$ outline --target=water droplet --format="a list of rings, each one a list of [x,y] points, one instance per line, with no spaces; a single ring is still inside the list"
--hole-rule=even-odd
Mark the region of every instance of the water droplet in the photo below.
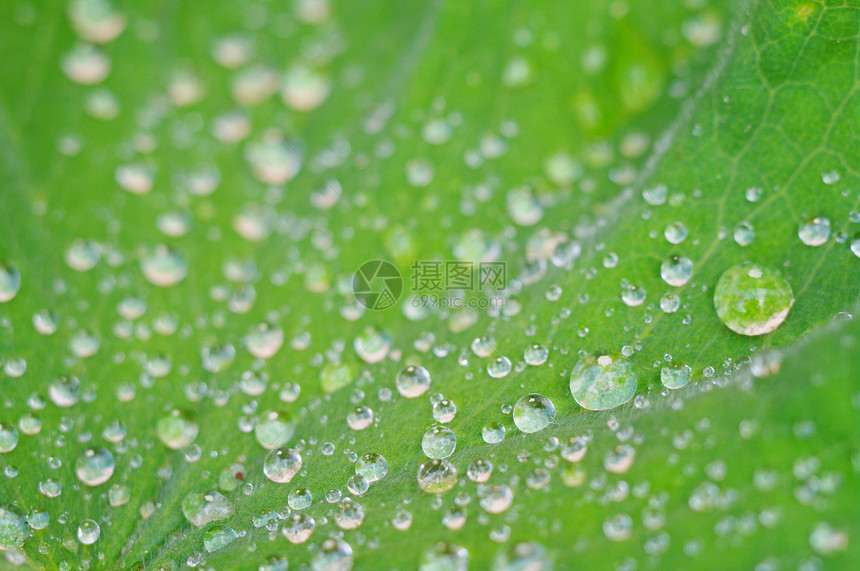
[[[763,193],[762,189],[758,187],[751,187],[745,190],[745,196],[746,200],[752,203],[759,201]]]
[[[188,269],[187,262],[179,251],[169,246],[162,244],[156,246],[141,259],[141,269],[147,281],[157,286],[166,287],[177,284],[186,277]]]
[[[667,198],[668,190],[665,185],[659,185],[642,191],[642,195],[647,203],[653,206],[661,205],[665,203]]]
[[[225,547],[238,538],[237,532],[232,528],[228,526],[223,526],[219,525],[212,528],[205,532],[203,538],[204,548],[209,554]]]
[[[469,553],[464,547],[450,543],[438,542],[430,549],[424,553],[419,567],[419,571],[465,571],[468,569],[469,557]]]
[[[430,458],[439,459],[446,458],[452,454],[456,447],[457,440],[455,434],[451,429],[444,426],[433,426],[426,430],[422,438],[422,449],[425,455]]]
[[[364,522],[365,514],[363,507],[356,501],[353,498],[347,497],[341,500],[338,504],[335,513],[335,522],[340,529],[347,530],[356,529]],[[366,480],[364,490],[357,496],[363,494],[366,489]]]
[[[400,510],[392,517],[391,522],[392,526],[397,530],[402,531],[406,531],[411,527],[412,523],[412,514],[405,510]]]
[[[487,366],[487,373],[493,378],[502,378],[508,375],[512,369],[512,365],[509,359],[505,356],[500,356],[491,361]]]
[[[605,355],[597,357],[592,355],[579,360],[572,371],[570,379],[570,391],[577,403],[584,408],[590,410],[609,410],[630,401],[635,395],[638,384],[638,377],[631,363],[624,358]]]
[[[281,93],[284,103],[293,109],[299,111],[310,111],[316,108],[325,101],[331,90],[331,82],[326,75],[305,65],[295,65],[287,71]]]
[[[803,244],[814,247],[820,246],[826,243],[831,235],[831,225],[829,219],[824,217],[817,217],[802,224],[798,231],[798,236]]]
[[[182,512],[187,520],[193,525],[197,527],[202,527],[210,522],[217,521],[230,517],[234,512],[233,506],[228,499],[214,490],[206,493],[192,492],[186,496],[182,501]]]
[[[680,307],[681,301],[680,297],[674,292],[667,292],[661,297],[660,302],[660,307],[663,312],[668,313],[673,313],[677,311]]]
[[[61,69],[71,81],[85,85],[97,84],[105,79],[110,71],[110,59],[90,44],[80,44],[62,57],[61,62]]]
[[[548,571],[553,568],[553,563],[545,547],[535,542],[534,541],[517,543],[511,548],[498,551],[493,568],[496,571]]]
[[[80,542],[85,545],[90,545],[96,542],[100,536],[101,530],[97,522],[91,519],[86,519],[81,522],[77,530],[77,536]]]
[[[78,459],[76,463],[76,474],[79,480],[88,486],[97,486],[108,481],[114,472],[115,468],[115,463],[112,454],[105,448],[98,447],[86,450]]]
[[[392,339],[388,333],[377,329],[373,327],[367,327],[360,335],[355,338],[353,345],[355,351],[360,358],[368,363],[377,363],[387,356],[392,343]]]
[[[284,335],[283,331],[278,325],[268,322],[261,322],[253,328],[251,332],[246,336],[245,341],[249,352],[256,357],[264,359],[268,359],[274,356],[282,346],[284,341]]]
[[[213,373],[217,373],[227,368],[234,360],[236,354],[234,346],[230,343],[221,345],[219,344],[206,345],[201,348],[201,363],[204,369]]]
[[[0,508],[0,548],[7,549],[13,547],[22,547],[29,535],[23,518],[14,512],[9,508]]]
[[[311,491],[306,488],[296,488],[289,493],[287,501],[290,508],[294,510],[302,510],[308,508],[312,503],[313,497]]]
[[[533,366],[538,366],[543,364],[547,361],[548,355],[548,349],[542,345],[538,344],[533,344],[524,351],[523,358],[526,364]]]
[[[274,482],[281,483],[289,483],[301,469],[302,465],[302,460],[301,456],[295,449],[289,448],[274,449],[268,454],[264,462],[263,471],[265,476]]]
[[[479,498],[479,503],[482,509],[489,513],[494,514],[502,513],[511,507],[514,498],[514,494],[510,487],[504,484],[483,485],[483,484],[478,487],[477,494]]]
[[[632,532],[633,522],[631,517],[625,514],[617,514],[606,519],[603,524],[603,530],[606,537],[611,541],[619,542],[624,541],[630,538]]]
[[[191,444],[197,437],[199,430],[198,424],[194,421],[193,416],[189,411],[178,409],[173,409],[168,416],[159,420],[156,425],[156,432],[160,440],[169,448],[176,450],[183,448]]]
[[[565,460],[572,463],[579,462],[586,455],[588,448],[588,444],[586,439],[581,436],[571,436],[568,440],[561,448],[560,453]]]
[[[485,442],[489,444],[495,444],[504,440],[506,431],[504,426],[497,422],[492,422],[485,425],[482,429],[482,437]]]
[[[673,389],[677,389],[687,385],[690,381],[692,376],[692,370],[689,366],[682,364],[672,364],[661,369],[661,382],[666,388]]]
[[[432,412],[434,420],[441,423],[447,423],[452,421],[455,417],[457,412],[457,408],[454,402],[444,398],[433,404],[433,412]]]
[[[860,236],[853,239],[850,243],[850,249],[853,254],[859,258],[860,258]]]
[[[475,338],[471,344],[471,349],[476,356],[483,358],[491,356],[496,350],[497,344],[493,337],[484,336],[484,337]]]
[[[8,453],[15,449],[18,443],[19,437],[18,430],[12,425],[8,423],[0,423],[0,453]]]
[[[752,225],[747,222],[742,222],[733,230],[733,238],[738,245],[745,247],[751,244],[754,238],[754,230]]]
[[[824,556],[830,556],[839,551],[843,551],[848,547],[849,537],[846,532],[838,530],[830,524],[825,522],[820,522],[815,525],[810,534],[809,539],[810,545],[817,554]]]
[[[472,482],[482,483],[488,481],[492,474],[493,470],[493,464],[488,460],[478,459],[469,466],[467,470],[467,476]]]
[[[125,190],[134,194],[144,194],[149,193],[153,186],[155,177],[155,170],[151,166],[140,163],[132,163],[134,164],[123,165],[118,167],[115,173],[115,178],[118,184]]]
[[[423,366],[409,366],[399,372],[396,378],[396,386],[399,393],[406,398],[415,398],[422,395],[429,389],[431,382],[430,374]]]
[[[672,256],[663,262],[661,266],[661,277],[669,286],[679,287],[685,285],[691,279],[693,272],[693,263],[689,258],[681,256]]]
[[[20,289],[20,274],[16,266],[9,262],[0,261],[0,303],[8,302],[14,298]]]
[[[96,43],[109,43],[122,33],[126,26],[126,18],[123,14],[116,12],[110,2],[106,0],[72,0],[68,5],[68,14],[71,25],[77,35],[85,40]]]
[[[644,288],[629,284],[622,287],[622,291],[621,296],[622,300],[627,306],[632,307],[642,305],[646,298],[646,291]]]
[[[419,467],[417,476],[417,480],[420,488],[425,492],[431,494],[438,494],[446,492],[452,489],[457,483],[458,477],[456,468],[448,460],[430,459],[422,463]]]
[[[518,429],[526,433],[533,433],[542,430],[554,421],[556,413],[554,405],[548,398],[536,393],[532,393],[524,396],[518,400],[513,409],[513,420]]]
[[[64,259],[69,267],[77,271],[83,272],[91,270],[99,261],[101,257],[101,246],[92,240],[79,239],[74,240],[66,250]]]
[[[720,320],[734,332],[750,336],[766,334],[775,330],[785,319],[794,301],[793,293],[789,283],[779,270],[747,262],[732,267],[725,271],[719,279],[715,289],[714,298],[715,307]]]
[[[315,522],[314,518],[306,514],[301,513],[291,514],[282,530],[283,535],[290,543],[297,544],[304,543],[311,535],[315,527]]]
[[[350,545],[341,539],[329,538],[321,542],[312,562],[312,570],[317,571],[340,570],[348,570],[353,568],[353,551]]]
[[[262,414],[255,427],[254,433],[256,439],[260,445],[269,450],[282,447],[285,444],[292,438],[295,431],[295,423],[290,414],[284,411],[267,411]]]
[[[355,464],[355,472],[363,477],[369,482],[374,482],[383,479],[388,473],[388,464],[386,460],[382,455],[375,453],[368,453],[361,457]]]
[[[681,244],[686,238],[688,233],[686,227],[680,222],[674,222],[667,225],[664,231],[664,236],[666,240],[672,244]]]
[[[373,410],[365,406],[358,406],[347,415],[347,423],[352,430],[363,430],[370,426],[373,422],[374,415],[373,414]]]

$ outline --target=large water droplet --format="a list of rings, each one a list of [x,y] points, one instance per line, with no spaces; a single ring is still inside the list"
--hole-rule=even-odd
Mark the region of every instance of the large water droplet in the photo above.
[[[606,355],[598,356],[588,356],[577,362],[571,374],[570,381],[570,391],[577,403],[584,408],[590,410],[609,410],[625,403],[632,399],[636,392],[638,384],[638,377],[631,363],[625,359]]]
[[[536,393],[532,393],[524,396],[518,400],[513,409],[513,420],[518,429],[526,433],[533,433],[542,430],[554,421],[556,413],[554,404],[548,398]]]
[[[689,258],[681,256],[672,256],[663,262],[661,266],[661,277],[668,285],[676,287],[682,286],[688,282],[692,276],[693,272],[693,263]]]
[[[286,483],[290,482],[302,467],[302,460],[301,456],[295,449],[289,448],[283,448],[272,450],[265,459],[263,470],[266,477],[275,482],[280,483]]]
[[[162,287],[171,286],[181,281],[186,277],[188,269],[187,262],[179,251],[169,246],[161,244],[157,246],[141,259],[141,269],[146,279],[154,285]]]
[[[425,393],[430,388],[431,378],[429,373],[423,366],[409,366],[399,372],[396,378],[396,386],[399,393],[406,398],[415,398]]]
[[[666,388],[673,389],[677,389],[687,385],[690,381],[692,376],[692,370],[689,366],[682,364],[675,364],[661,368],[661,382]]]
[[[456,484],[458,480],[457,470],[448,460],[430,459],[422,463],[419,467],[417,478],[418,484],[423,491],[430,494],[437,494],[446,492],[452,489]]]
[[[115,463],[112,454],[105,448],[98,447],[86,450],[78,459],[76,463],[76,474],[79,480],[88,486],[97,486],[109,480],[115,469]]]
[[[363,477],[369,482],[374,482],[383,479],[388,473],[388,464],[386,460],[382,455],[375,453],[369,453],[361,457],[355,464],[355,472]]]
[[[9,547],[20,547],[24,544],[28,537],[28,531],[23,518],[8,508],[0,508],[0,548],[5,551]]]
[[[234,513],[234,509],[232,504],[225,496],[214,490],[207,493],[192,492],[185,496],[182,502],[182,511],[186,519],[192,524],[197,527],[202,527],[211,522],[226,519]]]
[[[12,425],[8,423],[0,423],[0,453],[6,453],[10,452],[16,448],[19,439],[18,430]]]
[[[199,430],[198,424],[194,421],[191,413],[187,411],[178,409],[173,409],[168,416],[159,420],[156,425],[156,432],[159,438],[167,447],[175,450],[183,448],[192,443],[197,437]]]
[[[824,245],[830,237],[831,233],[831,225],[829,219],[824,217],[817,217],[803,223],[799,228],[798,236],[803,244],[814,247]]]
[[[439,459],[446,458],[452,454],[456,447],[457,440],[455,434],[451,429],[444,426],[433,426],[426,430],[422,438],[422,449],[425,455],[430,458]]]
[[[0,303],[7,302],[14,298],[20,289],[20,274],[16,266],[12,263],[0,261]]]
[[[262,414],[255,427],[254,433],[257,440],[260,445],[267,449],[271,449],[280,448],[291,439],[295,431],[295,423],[291,416],[286,411],[267,411]]]
[[[793,291],[781,271],[749,262],[730,267],[719,279],[715,289],[714,302],[717,314],[722,322],[734,332],[750,336],[766,334],[775,330],[785,319],[794,302]]]
[[[94,543],[99,539],[101,532],[99,524],[95,521],[91,519],[86,519],[81,522],[77,530],[77,536],[80,542],[85,545],[90,545]]]

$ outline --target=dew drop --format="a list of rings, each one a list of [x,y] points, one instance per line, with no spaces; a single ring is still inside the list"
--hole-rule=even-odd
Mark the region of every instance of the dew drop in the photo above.
[[[673,389],[677,389],[685,386],[690,382],[692,375],[692,370],[688,365],[680,364],[672,364],[661,369],[661,382],[666,388]]]
[[[355,472],[363,477],[370,483],[383,479],[388,473],[388,464],[386,460],[382,455],[375,453],[369,453],[362,456],[355,464]]]
[[[186,277],[188,270],[187,262],[179,251],[169,246],[161,244],[156,246],[141,259],[141,269],[144,276],[151,284],[161,287],[167,287],[177,284]]]
[[[443,459],[448,457],[454,452],[457,442],[456,436],[452,430],[444,426],[433,426],[426,430],[422,438],[422,450],[428,458],[437,459]]]
[[[256,439],[260,445],[269,450],[281,447],[291,439],[295,431],[295,424],[291,416],[286,411],[267,411],[262,414],[255,427],[254,433]]]
[[[827,242],[831,235],[831,225],[829,219],[824,217],[816,217],[802,224],[798,231],[798,236],[803,244],[813,247],[821,246]]]
[[[688,233],[686,227],[680,222],[674,222],[667,225],[664,231],[664,236],[667,241],[672,244],[681,244],[686,238]]]
[[[80,542],[85,545],[91,545],[99,539],[101,532],[100,526],[93,519],[86,519],[81,522],[77,530],[77,536]]]
[[[490,377],[495,378],[502,378],[507,376],[510,372],[512,368],[511,361],[505,356],[500,356],[491,361],[487,366],[487,372]]]
[[[19,272],[16,266],[9,262],[0,261],[0,303],[4,303],[13,299],[19,291],[21,281]]]
[[[87,449],[78,459],[76,463],[76,474],[79,480],[88,486],[97,486],[108,481],[114,472],[115,468],[115,463],[112,455],[107,449],[100,447]]]
[[[733,239],[740,247],[745,247],[751,244],[754,238],[754,228],[749,222],[743,222],[737,225],[733,232]]]
[[[399,393],[406,398],[415,398],[422,395],[429,389],[431,382],[431,378],[429,373],[423,366],[409,366],[399,372],[396,378],[396,386]]]
[[[5,551],[10,548],[23,546],[29,535],[23,518],[14,512],[9,508],[0,508],[0,548]]]
[[[278,483],[289,483],[301,469],[302,465],[302,460],[301,456],[295,449],[289,448],[279,448],[271,451],[267,456],[264,462],[263,470],[266,477],[272,481]]]
[[[421,464],[418,470],[417,479],[419,486],[425,493],[432,494],[438,494],[446,492],[450,490],[457,484],[458,478],[457,470],[448,460],[432,459],[428,459]]]
[[[730,267],[719,279],[715,289],[714,302],[718,317],[728,328],[740,334],[749,336],[760,335],[772,332],[783,322],[794,302],[791,286],[780,271],[749,262]]]
[[[513,420],[518,429],[526,433],[533,433],[542,430],[555,420],[556,411],[553,403],[546,397],[539,394],[533,393],[523,396],[518,400],[513,409]]]
[[[191,444],[197,437],[199,430],[198,424],[193,420],[193,416],[190,412],[179,409],[173,409],[168,416],[161,419],[156,423],[156,432],[158,437],[164,445],[171,449],[176,450],[183,448]]]
[[[523,359],[526,364],[533,366],[538,366],[543,364],[547,361],[548,355],[548,349],[542,345],[538,344],[533,344],[526,349],[523,354]]]
[[[18,430],[11,424],[7,423],[0,423],[0,453],[8,453],[15,449],[19,440]]]
[[[574,367],[570,377],[570,391],[576,402],[585,409],[592,410],[608,410],[619,406],[631,400],[635,395],[638,384],[638,377],[631,363],[621,357],[613,357],[605,355],[597,357],[592,355],[579,360]]]
[[[482,437],[485,442],[489,444],[495,444],[504,440],[506,432],[505,426],[497,422],[492,422],[485,425],[482,429]]]

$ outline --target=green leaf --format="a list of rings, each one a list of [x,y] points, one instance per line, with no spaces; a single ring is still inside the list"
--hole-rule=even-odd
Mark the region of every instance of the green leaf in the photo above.
[[[248,569],[337,565],[368,569],[490,567],[713,568],[852,568],[860,558],[857,498],[860,460],[856,306],[860,287],[857,243],[860,10],[853,2],[658,2],[520,3],[276,1],[183,3],[75,1],[6,3],[0,9],[0,170],[2,189],[0,260],[0,466],[0,545],[9,563],[38,568],[179,568]],[[506,283],[444,289],[468,274],[445,275],[447,265],[504,262]],[[389,260],[403,277],[400,297],[390,281],[352,280],[359,267],[372,260]]]

